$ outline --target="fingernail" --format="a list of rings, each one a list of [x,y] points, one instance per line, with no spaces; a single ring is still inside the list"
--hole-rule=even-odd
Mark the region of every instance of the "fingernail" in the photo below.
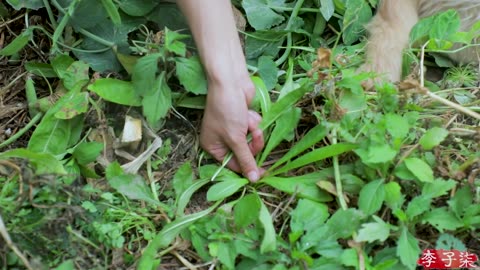
[[[255,182],[258,181],[259,177],[258,173],[256,171],[252,171],[248,173],[247,176],[251,182]]]
[[[257,113],[254,111],[249,111],[250,114],[255,120],[260,121],[262,120],[261,116]]]

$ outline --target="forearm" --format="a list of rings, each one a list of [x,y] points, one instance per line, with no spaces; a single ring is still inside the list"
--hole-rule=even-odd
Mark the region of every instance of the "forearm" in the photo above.
[[[187,18],[203,64],[209,80],[213,80],[217,81],[225,79],[232,79],[232,75],[240,79],[248,76],[245,59],[237,31],[231,5],[230,0],[178,0],[176,1]]]

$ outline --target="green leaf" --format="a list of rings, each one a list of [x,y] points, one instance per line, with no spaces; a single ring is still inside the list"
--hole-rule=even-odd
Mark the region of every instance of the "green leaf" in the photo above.
[[[172,52],[180,56],[185,57],[186,55],[186,47],[185,43],[184,43],[179,40],[185,39],[189,37],[188,35],[180,34],[178,32],[169,30],[167,27],[165,30],[165,49],[170,52]]]
[[[153,206],[159,206],[160,204],[151,191],[146,183],[145,179],[139,175],[123,174],[118,176],[108,179],[108,182],[112,188],[114,188],[116,191],[130,199],[135,200],[140,200],[149,203]]]
[[[435,128],[430,129],[420,138],[419,142],[422,147],[426,150],[430,150],[439,145],[448,135],[449,134],[447,130],[443,128],[437,127],[433,127]]]
[[[409,203],[406,210],[405,214],[406,214],[409,220],[413,220],[416,217],[424,213],[430,209],[431,203],[431,198],[422,195],[420,196],[414,197]]]
[[[432,182],[434,181],[433,172],[429,165],[424,161],[420,159],[416,158],[408,158],[403,161],[408,169],[419,181],[424,182]]]
[[[177,77],[186,90],[194,94],[207,94],[207,82],[202,65],[198,56],[188,58],[176,58],[176,73]]]
[[[367,223],[362,224],[362,228],[359,231],[355,239],[356,242],[365,242],[372,243],[376,241],[384,242],[389,237],[390,231],[390,224],[386,223],[380,218],[374,215],[375,222]]]
[[[180,166],[180,167],[175,174],[172,183],[172,185],[176,195],[176,200],[178,203],[178,198],[193,184],[194,176],[194,174],[191,166],[189,162],[187,162]]]
[[[82,61],[75,61],[59,76],[61,78],[66,89],[70,91],[75,91],[79,90],[87,84],[90,80],[89,75],[89,65]]]
[[[234,269],[235,267],[235,260],[237,253],[236,255],[235,248],[233,242],[219,242],[218,245],[218,253],[217,255],[220,262],[228,268],[226,269]]]
[[[58,174],[56,175],[66,174],[66,171],[63,166],[61,162],[52,155],[48,153],[40,153],[26,149],[21,148],[17,148],[6,152],[0,153],[0,159],[19,158],[28,160],[35,170],[35,173],[39,175],[46,174]]]
[[[297,204],[296,208],[290,213],[291,216],[290,225],[292,232],[310,232],[314,230],[323,225],[329,216],[328,208],[325,204],[316,202],[306,199],[300,199]]]
[[[203,180],[195,181],[186,189],[184,191],[178,198],[177,201],[176,199],[177,205],[176,216],[179,217],[184,215],[184,211],[192,196],[195,192],[207,184],[210,183],[210,179],[205,179]]]
[[[436,198],[446,194],[446,193],[452,189],[456,186],[457,182],[453,180],[448,180],[446,181],[441,179],[437,179],[433,182],[429,183],[425,183],[425,184],[422,189],[422,196],[424,196],[428,198]]]
[[[369,22],[372,16],[372,12],[368,4],[365,0],[347,0],[345,5],[346,9],[343,19],[343,33],[342,37],[345,45],[350,45],[354,42],[357,41],[364,31],[364,25]]]
[[[397,245],[397,249],[396,253],[403,265],[405,265],[409,269],[415,269],[416,263],[421,251],[419,247],[417,239],[409,232],[407,227],[403,227],[401,230],[401,234],[398,240]]]
[[[64,103],[62,107],[56,112],[54,116],[59,119],[71,119],[77,116],[86,112],[87,112],[89,103],[88,98],[88,93],[86,92],[76,92],[68,102]]]
[[[333,0],[320,0],[320,11],[323,17],[326,21],[330,20],[330,19],[333,15],[335,11],[335,7],[334,2]]]
[[[143,114],[146,118],[148,123],[155,128],[159,126],[159,121],[167,115],[172,106],[171,95],[171,90],[168,85],[166,79],[166,73],[162,72],[155,81],[156,87],[150,91],[145,94],[142,101]]]
[[[260,159],[258,162],[261,166],[273,149],[279,145],[281,141],[286,140],[292,135],[300,119],[301,115],[301,108],[291,108],[293,109],[288,109],[288,111],[280,117],[278,119],[275,123],[275,127],[272,132],[268,141],[263,151]]]
[[[280,190],[289,194],[295,194],[299,197],[308,199],[319,202],[327,202],[332,200],[332,196],[317,187],[316,183],[319,179],[311,178],[309,180],[308,176],[292,177],[287,177],[283,178],[279,177],[274,177],[270,176],[262,179],[262,183],[264,183],[276,189]]]
[[[272,10],[269,6],[267,0],[242,0],[242,6],[246,13],[248,21],[252,27],[256,30],[266,30],[283,22],[286,19]]]
[[[121,18],[117,8],[113,2],[112,0],[101,0],[101,2],[103,6],[104,7],[113,23],[113,24],[117,25],[121,24]]]
[[[410,127],[407,120],[403,117],[397,114],[390,114],[392,113],[385,115],[385,123],[387,131],[391,134],[393,138],[399,139],[403,139],[408,135]]]
[[[260,201],[261,206],[260,209],[259,220],[262,225],[264,229],[264,235],[260,246],[260,250],[261,254],[263,254],[276,250],[276,234],[272,218],[267,208],[258,196],[257,194],[257,200]]]
[[[338,144],[326,146],[312,151],[298,158],[287,164],[281,168],[273,172],[274,175],[284,173],[311,163],[315,162],[347,152],[356,148],[357,146],[356,144],[344,143],[338,143]]]
[[[158,253],[159,249],[167,247],[183,230],[187,228],[196,221],[206,216],[214,210],[218,206],[220,202],[218,202],[207,209],[197,213],[181,217],[166,225],[162,229],[154,238],[148,245],[144,250],[138,264],[137,269],[156,269],[159,265],[160,262],[157,260],[155,258]]]
[[[352,236],[359,228],[362,221],[365,217],[361,211],[354,209],[350,208],[346,210],[341,209],[336,211],[330,218],[326,223],[329,229],[331,236],[336,239],[341,238],[348,238]]]
[[[36,75],[39,76],[47,78],[54,78],[58,77],[56,73],[50,64],[37,62],[27,62],[25,65],[25,69],[31,73]]]
[[[286,95],[281,99],[273,104],[271,108],[267,113],[263,115],[263,119],[259,126],[260,129],[264,130],[268,127],[272,125],[287,109],[292,107],[299,99],[303,97],[303,96],[310,88],[306,85],[302,85],[302,86],[292,91]]]
[[[44,2],[41,0],[7,0],[7,3],[11,5],[15,10],[19,10],[23,8],[38,10],[40,8],[44,7]]]
[[[390,145],[386,144],[381,144],[383,145],[373,145],[369,147],[366,149],[361,148],[354,151],[360,156],[360,157],[364,163],[369,164],[380,164],[390,162],[394,159],[397,153]]]
[[[73,156],[80,165],[87,165],[92,162],[96,160],[96,159],[100,154],[104,147],[103,143],[93,142],[83,142],[77,146],[74,150],[72,154]]]
[[[235,223],[238,227],[242,229],[255,222],[258,218],[260,213],[261,205],[260,201],[258,200],[258,196],[255,194],[248,194],[237,202],[234,207],[234,219]]]
[[[93,84],[88,85],[88,90],[94,92],[104,99],[111,102],[123,105],[132,106],[140,106],[142,103],[140,98],[135,91],[132,83],[130,82],[120,80],[111,78],[97,79]]]
[[[436,242],[435,248],[438,249],[451,250],[453,249],[461,251],[467,251],[465,244],[463,244],[462,240],[459,239],[450,234],[444,233],[439,236]]]
[[[263,115],[267,114],[270,109],[272,103],[270,98],[268,88],[267,90],[266,86],[261,78],[252,75],[251,79],[254,84],[256,88],[256,94],[254,99],[252,103],[255,104],[259,103],[260,105],[261,111]]]
[[[29,141],[27,148],[32,151],[42,153],[49,153],[55,155],[64,154],[66,150],[70,145],[75,144],[78,136],[75,131],[82,128],[83,124],[83,119],[80,115],[72,119],[66,120],[56,118],[55,115],[63,106],[74,99],[77,94],[74,92],[69,92],[62,97],[61,97],[51,109],[50,108],[34,131]]]
[[[380,210],[385,198],[385,193],[384,182],[383,178],[378,180],[372,181],[365,185],[360,192],[358,204],[360,210],[361,210],[367,215],[371,215]]]
[[[222,200],[235,193],[240,189],[246,185],[247,185],[249,181],[247,179],[243,178],[233,178],[231,179],[219,182],[210,187],[208,191],[207,192],[207,200],[210,201],[217,201]]]
[[[162,54],[160,53],[151,54],[143,57],[137,60],[133,70],[132,77],[132,81],[135,91],[138,95],[142,96],[152,91],[157,88],[156,85],[156,74],[158,70],[158,62]]]
[[[18,52],[25,47],[33,36],[33,29],[31,28],[27,28],[10,43],[2,49],[0,51],[0,55],[5,56],[10,56],[17,53]]]
[[[143,16],[147,14],[151,11],[159,4],[159,0],[120,0],[119,3],[119,7],[122,11],[131,16]]]
[[[401,186],[396,182],[390,182],[384,185],[385,193],[385,204],[393,210],[400,208],[402,206],[404,199],[404,197],[401,192]]]
[[[75,60],[69,56],[65,54],[61,54],[52,59],[51,62],[52,68],[53,68],[59,78],[64,78],[68,68],[75,62]]]
[[[299,142],[295,143],[293,147],[269,169],[269,172],[273,170],[284,163],[290,160],[301,153],[307,149],[311,147],[321,140],[326,136],[328,130],[325,126],[321,125],[317,125],[306,134]]]
[[[263,81],[264,82],[267,89],[273,89],[277,83],[278,77],[278,69],[274,61],[271,56],[261,56],[258,61],[258,73],[260,77]]]
[[[451,212],[445,207],[439,207],[441,208],[436,208],[427,213],[423,216],[422,221],[430,224],[442,233],[446,230],[453,231],[462,227],[463,227],[463,223]]]
[[[470,188],[471,187],[465,186],[456,191],[455,195],[448,202],[448,203],[453,212],[455,213],[457,217],[461,217],[464,213],[467,208],[473,203],[473,195]]]
[[[71,260],[67,260],[63,262],[57,267],[53,270],[74,270],[75,268],[73,260],[69,259]]]

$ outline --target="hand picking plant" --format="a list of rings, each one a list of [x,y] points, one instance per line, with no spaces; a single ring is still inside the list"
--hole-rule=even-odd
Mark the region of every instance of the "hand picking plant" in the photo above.
[[[467,251],[479,254],[480,198],[478,132],[478,93],[475,89],[477,70],[472,67],[450,68],[440,82],[427,81],[421,73],[398,84],[378,83],[373,91],[363,90],[362,82],[376,75],[355,72],[362,60],[363,26],[371,17],[377,1],[370,0],[232,1],[246,15],[245,52],[257,93],[252,107],[264,117],[259,127],[264,131],[265,147],[256,157],[258,165],[267,169],[263,178],[255,184],[224,167],[228,159],[216,166],[203,154],[186,155],[178,154],[188,141],[167,134],[185,132],[171,115],[189,114],[204,107],[207,83],[184,23],[174,4],[148,0],[65,0],[37,1],[7,0],[8,6],[0,3],[0,14],[8,26],[10,17],[19,14],[29,22],[32,17],[43,14],[44,24],[29,23],[0,50],[2,61],[16,61],[32,49],[49,56],[26,62],[19,78],[25,80],[25,98],[30,121],[0,145],[5,151],[0,154],[0,233],[6,245],[0,249],[1,269],[159,269],[393,269],[415,269],[422,250],[428,248]],[[478,31],[478,23],[468,32],[458,32],[458,17],[453,10],[420,21],[411,33],[412,47],[407,53],[406,74],[417,64],[425,65],[425,53],[432,53],[437,65],[448,65],[436,52],[444,52],[454,44],[472,46]],[[139,144],[126,144],[121,138],[130,130],[120,127],[126,116],[139,119]],[[12,148],[13,143],[26,137],[24,147]],[[47,49],[39,47],[45,40],[50,44]],[[419,44],[424,49],[415,49],[412,44]]]

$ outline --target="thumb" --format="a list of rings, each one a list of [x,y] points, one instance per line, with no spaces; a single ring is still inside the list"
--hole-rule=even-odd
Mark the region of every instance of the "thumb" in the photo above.
[[[237,161],[244,175],[252,182],[258,181],[260,177],[260,173],[255,160],[251,151],[245,138],[241,141],[236,141],[231,147]]]

